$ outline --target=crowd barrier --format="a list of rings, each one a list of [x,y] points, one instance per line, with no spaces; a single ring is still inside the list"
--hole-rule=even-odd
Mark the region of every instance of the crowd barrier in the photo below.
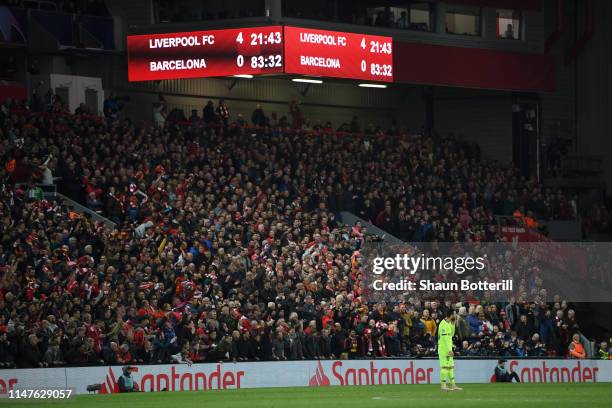
[[[395,384],[429,384],[439,382],[439,364],[437,360],[388,359],[384,360],[338,360],[201,364],[153,365],[134,366],[134,379],[139,389],[146,392],[165,391],[186,391],[249,388],[309,386],[341,386]],[[118,393],[117,383],[122,371],[120,366],[96,366],[92,367],[76,367],[0,370],[0,392],[5,393],[11,389],[51,388],[56,389],[72,389],[75,394],[87,394],[87,385],[100,384],[100,393]],[[509,360],[507,366],[513,369],[523,382],[555,383],[586,382],[612,382],[612,360],[580,360],[535,359],[531,360]],[[456,360],[455,377],[459,383],[491,383],[497,360],[474,360]]]

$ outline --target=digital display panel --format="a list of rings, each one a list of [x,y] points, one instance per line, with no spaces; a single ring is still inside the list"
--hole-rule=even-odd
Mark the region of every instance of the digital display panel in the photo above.
[[[285,68],[285,73],[329,77],[335,77],[374,81],[393,82],[393,42],[391,37],[341,32],[285,26],[284,31],[285,50],[284,54]]]
[[[283,33],[282,26],[258,27],[157,34],[135,35],[128,36],[127,41],[128,65],[128,81],[138,81],[238,75],[239,74],[270,74],[283,72]]]
[[[374,81],[393,82],[393,42],[391,37],[294,27],[267,26],[259,27],[198,31],[175,33],[133,35],[127,37],[128,63],[128,81],[135,81],[228,76],[244,74],[292,74]]]

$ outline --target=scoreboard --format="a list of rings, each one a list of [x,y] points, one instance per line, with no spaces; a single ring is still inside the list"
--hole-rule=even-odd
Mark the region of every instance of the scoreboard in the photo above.
[[[285,73],[356,79],[364,80],[393,82],[392,42],[391,37],[387,37],[332,31],[292,27],[286,26],[284,30],[285,38]]]
[[[127,40],[128,62],[128,81],[137,81],[238,75],[239,74],[270,74],[283,72],[283,39],[282,26],[254,27],[253,28],[216,30],[128,36]]]
[[[128,81],[135,81],[226,76],[250,74],[294,74],[389,82],[393,82],[393,69],[392,38],[388,37],[285,26],[256,27],[158,34],[133,35],[127,37],[128,71]]]

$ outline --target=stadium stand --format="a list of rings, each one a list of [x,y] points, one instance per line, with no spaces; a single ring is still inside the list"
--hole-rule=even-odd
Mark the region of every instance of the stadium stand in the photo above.
[[[103,0],[68,1],[50,0],[4,0],[0,2],[0,6],[7,6],[17,8],[26,8],[47,11],[80,14],[86,14],[94,16],[108,16],[108,11]]]
[[[577,212],[571,197],[560,191],[543,190],[535,181],[522,178],[512,169],[482,160],[471,146],[457,140],[391,131],[374,131],[345,124],[336,132],[330,127],[306,127],[301,120],[279,124],[265,118],[262,126],[250,126],[241,119],[225,124],[214,114],[207,123],[196,115],[188,120],[169,115],[155,125],[132,122],[109,111],[107,117],[95,117],[82,111],[69,115],[58,98],[42,112],[33,112],[25,105],[6,100],[0,110],[2,197],[2,230],[0,298],[0,364],[4,367],[44,367],[48,366],[220,361],[287,360],[342,358],[426,357],[435,355],[436,326],[448,308],[458,308],[458,352],[465,356],[569,356],[573,336],[580,333],[579,317],[566,301],[545,303],[512,302],[503,309],[494,304],[454,304],[451,300],[436,298],[396,304],[369,304],[361,298],[358,251],[364,241],[380,239],[365,232],[365,227],[341,224],[336,215],[347,210],[406,241],[500,241],[493,216],[522,214],[537,219],[574,218]],[[41,194],[36,185],[44,180],[47,169],[57,178],[59,191],[117,224],[116,230]]]

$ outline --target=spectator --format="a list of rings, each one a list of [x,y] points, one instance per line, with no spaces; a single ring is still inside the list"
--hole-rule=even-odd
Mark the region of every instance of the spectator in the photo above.
[[[525,339],[525,338],[529,338],[531,334],[534,330],[531,324],[528,322],[527,315],[523,314],[521,314],[519,320],[519,321],[516,325],[515,329],[519,337]]]
[[[346,335],[340,323],[334,323],[334,332],[332,336],[331,341],[332,356],[336,358],[346,358],[345,353],[346,348],[345,347],[346,339]]]
[[[254,126],[258,126],[262,127],[266,125],[267,120],[263,110],[262,105],[258,103],[256,107],[251,116],[251,120]]]
[[[203,119],[204,123],[209,124],[216,122],[217,118],[215,111],[214,104],[212,100],[209,100],[203,110]]]
[[[286,360],[285,353],[285,345],[284,336],[282,331],[278,331],[275,335],[272,345],[273,355],[273,359],[278,360]]]
[[[579,359],[583,359],[586,358],[586,353],[582,344],[580,340],[580,335],[578,334],[574,334],[572,338],[572,341],[569,346],[569,354],[571,358]]]
[[[110,342],[107,347],[103,350],[103,358],[106,365],[115,365],[119,364],[119,362],[117,358],[117,355],[119,351],[119,347],[116,342]]]
[[[348,358],[352,359],[359,358],[363,357],[363,350],[361,340],[357,335],[355,330],[351,330],[348,337],[345,340],[345,344],[343,348],[344,349],[342,354],[347,354]]]
[[[78,115],[91,114],[91,113],[88,106],[85,103],[81,102],[77,108],[75,110],[75,115]]]
[[[303,125],[304,121],[303,114],[300,108],[299,104],[296,100],[292,100],[289,105],[289,112],[291,117],[292,123],[292,128],[295,129],[301,129]]]
[[[515,346],[513,352],[515,357],[526,357],[527,355],[527,350],[525,345],[525,341],[523,339],[519,339],[517,344]]]
[[[536,357],[546,357],[547,353],[546,344],[540,340],[540,335],[535,332],[532,336],[528,345],[528,355]]]
[[[505,308],[506,316],[511,327],[514,327],[515,323],[519,320],[520,312],[518,305],[516,304],[516,300],[512,297],[509,303]]]
[[[387,21],[385,21],[385,15],[383,11],[381,10],[377,12],[377,13],[374,20],[374,25],[379,27],[383,27],[387,26]]]
[[[401,337],[399,333],[398,327],[394,324],[390,324],[385,335],[385,341],[386,345],[385,347],[386,355],[392,357],[396,357],[401,355]]]
[[[155,127],[159,128],[163,128],[166,120],[167,113],[167,109],[166,105],[165,100],[161,99],[153,105],[153,120]]]
[[[480,333],[482,330],[482,323],[478,316],[478,311],[476,307],[474,306],[470,306],[469,314],[467,317],[467,321],[469,324],[469,328],[471,333]]]
[[[200,118],[198,115],[198,110],[196,109],[192,109],[190,118],[189,119],[189,120],[192,124],[196,125],[200,122]]]
[[[221,99],[217,107],[215,112],[217,117],[220,119],[223,124],[224,127],[227,127],[229,124],[230,113],[228,108],[225,102],[225,100]]]
[[[119,118],[119,105],[113,93],[111,93],[108,98],[104,100],[103,107],[103,112],[105,117],[111,119],[115,120]]]
[[[46,367],[47,363],[44,362],[42,358],[43,357],[39,348],[40,340],[36,334],[30,334],[24,341],[21,347],[18,357],[17,364],[19,368],[25,368]]]
[[[13,345],[9,339],[6,332],[0,332],[0,368],[13,368],[15,364],[14,358],[16,353],[16,351]]]
[[[597,354],[597,358],[604,360],[612,359],[612,354],[607,342],[603,341],[602,343],[601,341]]]
[[[431,336],[431,337],[435,337],[437,333],[437,325],[435,321],[436,320],[431,319],[430,315],[430,311],[427,309],[425,309],[422,316],[421,321],[423,323],[424,327],[424,334],[427,334]]]
[[[332,351],[332,347],[330,333],[330,329],[324,329],[321,331],[320,346],[319,345],[320,353],[320,357],[325,359],[329,359],[333,357]]]
[[[470,331],[470,327],[469,323],[467,319],[467,310],[465,306],[460,306],[457,321],[457,336],[460,340],[464,340],[469,338],[471,334]]]
[[[407,13],[406,11],[402,11],[400,15],[400,19],[399,17],[396,22],[396,27],[401,29],[405,29],[409,28],[409,22],[407,17]]]

